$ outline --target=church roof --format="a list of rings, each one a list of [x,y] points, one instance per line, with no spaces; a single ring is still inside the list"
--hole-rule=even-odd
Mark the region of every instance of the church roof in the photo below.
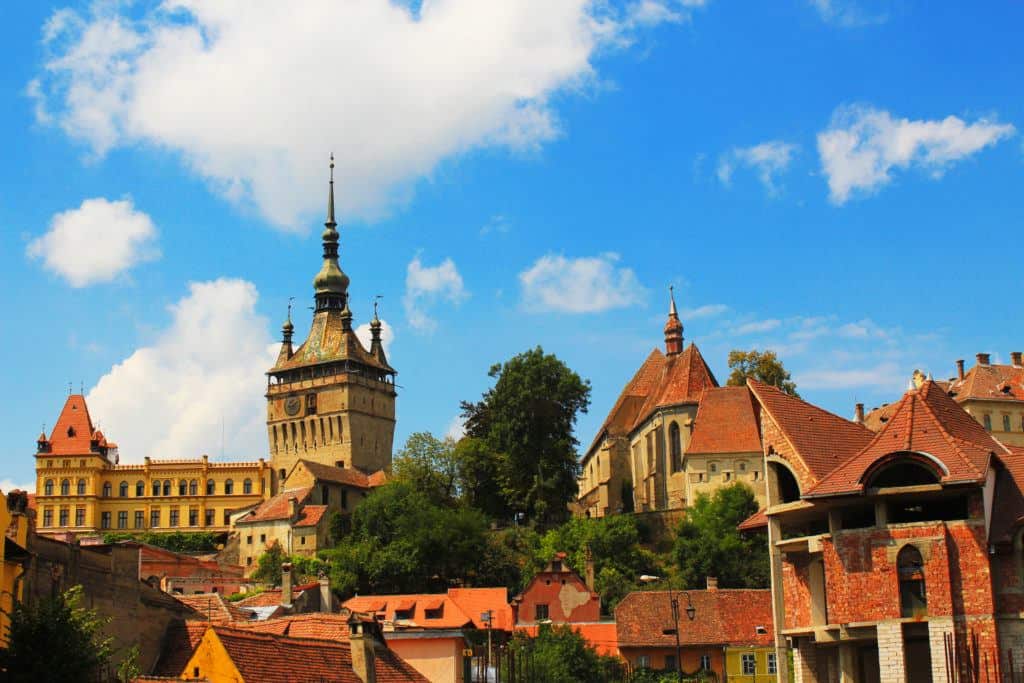
[[[610,411],[587,452],[592,452],[605,434],[618,435],[627,432],[634,422],[664,365],[665,357],[659,348],[654,348],[634,375],[624,388]]]
[[[666,356],[659,372],[653,382],[642,407],[630,428],[631,431],[647,420],[658,408],[689,403],[698,403],[705,389],[719,386],[711,371],[696,345],[692,343],[680,353]]]
[[[687,454],[701,454],[761,452],[760,430],[753,397],[747,387],[726,386],[706,389],[700,401],[692,436],[686,450]]]

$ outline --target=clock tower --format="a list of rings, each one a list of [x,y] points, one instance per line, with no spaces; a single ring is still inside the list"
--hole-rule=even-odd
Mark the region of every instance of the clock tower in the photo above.
[[[334,215],[333,160],[332,156],[326,223],[322,234],[323,263],[314,280],[315,310],[310,331],[305,341],[294,349],[292,341],[294,328],[289,315],[282,329],[282,344],[277,361],[268,372],[267,405],[267,429],[275,491],[299,459],[336,467],[357,469],[367,474],[380,470],[390,470],[395,418],[395,371],[388,363],[381,340],[381,323],[375,312],[371,324],[371,346],[366,350],[353,330],[353,315],[349,307],[349,278],[339,267],[339,235]]]

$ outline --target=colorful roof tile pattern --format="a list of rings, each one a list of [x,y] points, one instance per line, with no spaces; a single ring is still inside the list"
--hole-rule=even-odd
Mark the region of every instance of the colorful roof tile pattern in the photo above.
[[[447,595],[473,622],[474,627],[481,629],[486,629],[487,625],[481,618],[482,613],[491,610],[491,629],[511,631],[513,627],[513,612],[509,602],[507,589],[503,587],[496,588],[483,587],[479,588],[449,588]]]
[[[908,390],[899,403],[891,418],[867,446],[845,462],[809,491],[805,496],[814,497],[862,492],[865,485],[865,475],[888,456],[898,453],[919,453],[929,460],[938,462],[942,470],[940,481],[948,483],[980,482],[985,480],[991,457],[1009,455],[1010,451],[996,440],[933,381],[927,381],[918,388]]]
[[[675,647],[675,633],[671,629],[678,629],[680,643],[685,646],[702,645],[769,646],[772,642],[773,623],[771,605],[771,592],[767,589],[719,589],[688,591],[696,615],[691,622],[686,615],[687,600],[675,591],[639,591],[628,594],[615,609],[618,647]],[[671,603],[672,594],[679,598],[679,623],[673,623]]]
[[[790,395],[773,386],[749,378],[747,384],[762,408],[779,428],[814,477],[819,481],[840,464],[865,447],[874,438],[874,433],[862,425],[842,418]]]
[[[687,449],[687,454],[705,454],[761,452],[761,440],[755,402],[748,387],[726,387],[707,388],[701,397],[692,436]]]
[[[346,329],[341,312],[333,309],[317,311],[314,315],[308,337],[288,358],[280,358],[270,372],[274,372],[321,363],[349,360],[390,373],[395,372],[387,363],[380,360],[363,347],[353,329]]]

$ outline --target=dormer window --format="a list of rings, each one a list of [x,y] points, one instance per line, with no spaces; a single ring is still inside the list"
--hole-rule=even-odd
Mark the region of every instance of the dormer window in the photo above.
[[[73,426],[69,426],[67,430],[67,436],[70,438],[74,437],[76,434],[75,430]]]

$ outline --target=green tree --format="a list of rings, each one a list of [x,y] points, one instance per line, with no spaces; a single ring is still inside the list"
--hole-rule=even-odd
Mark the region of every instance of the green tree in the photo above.
[[[590,385],[555,356],[538,347],[491,367],[488,375],[497,381],[477,403],[461,403],[468,436],[481,439],[495,459],[496,483],[504,500],[505,514],[524,512],[531,521],[542,525],[563,520],[568,516],[567,505],[575,496],[578,467],[574,429],[578,414],[587,411],[590,398]]]
[[[218,549],[218,535],[211,532],[185,532],[177,531],[169,533],[147,532],[138,533],[124,532],[108,532],[103,535],[103,541],[108,544],[123,541],[134,541],[167,549],[172,551],[185,553],[194,552],[211,552]]]
[[[686,589],[704,588],[706,576],[717,576],[720,586],[735,588],[767,588],[769,584],[769,569],[766,534],[762,533],[741,534],[736,526],[759,509],[751,489],[742,482],[718,489],[713,496],[700,494],[679,525],[673,551],[679,571],[679,579]]]
[[[62,595],[44,599],[31,606],[18,602],[11,610],[7,649],[0,650],[0,670],[3,674],[3,680],[17,683],[43,681],[91,682],[99,679],[107,666],[112,653],[112,638],[104,636],[102,631],[108,621],[95,611],[81,606],[82,586],[74,586]]]
[[[512,656],[520,663],[517,668],[524,671],[528,670],[531,679],[551,683],[603,683],[610,680],[623,680],[625,671],[622,662],[617,658],[599,655],[580,634],[567,625],[541,626],[536,637],[531,637],[520,631],[515,634],[509,644]],[[503,667],[503,673],[507,675],[508,667]]]
[[[456,446],[455,453],[463,502],[473,508],[481,511],[494,519],[507,519],[512,514],[506,502],[500,483],[501,455],[492,450],[483,439],[467,436],[460,440]]]
[[[286,560],[287,557],[279,543],[275,541],[259,558],[257,562],[257,569],[252,573],[251,578],[256,581],[274,586],[280,585],[282,580],[282,565]]]
[[[450,437],[440,440],[428,432],[416,432],[409,436],[404,447],[396,453],[393,462],[393,471],[395,479],[406,481],[425,493],[437,504],[453,505],[458,497],[459,466],[456,457],[456,441]]]
[[[755,349],[748,351],[734,350],[729,352],[728,363],[731,373],[726,383],[730,386],[744,386],[749,378],[777,387],[788,394],[797,397],[796,385],[791,379],[791,375],[785,368],[783,364],[774,351],[768,350],[762,352]]]

